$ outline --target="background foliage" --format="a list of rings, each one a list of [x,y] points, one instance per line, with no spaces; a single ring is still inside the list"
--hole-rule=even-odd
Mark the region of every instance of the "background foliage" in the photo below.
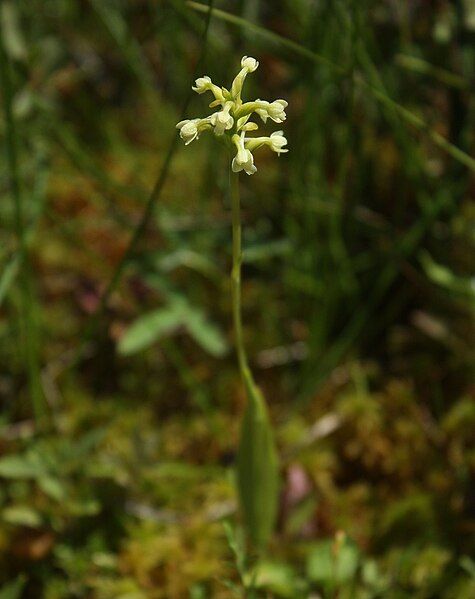
[[[70,598],[254,597],[470,598],[475,596],[475,466],[473,380],[474,111],[475,7],[469,0],[427,2],[355,0],[219,1],[206,30],[206,13],[195,4],[174,0],[2,0],[3,44],[10,68],[3,61],[2,102],[6,110],[1,133],[10,158],[0,163],[0,407],[0,597]],[[245,225],[244,312],[246,340],[256,375],[269,401],[282,460],[283,485],[278,529],[267,559],[248,554],[237,517],[232,472],[244,399],[233,355],[229,296],[230,224],[225,158],[211,137],[182,150],[173,129],[184,109],[186,117],[207,112],[203,98],[189,92],[195,71],[225,84],[244,53],[257,57],[262,65],[250,83],[249,97],[287,98],[289,155],[257,155],[258,175],[242,180]],[[12,195],[12,149],[17,148],[19,193]]]

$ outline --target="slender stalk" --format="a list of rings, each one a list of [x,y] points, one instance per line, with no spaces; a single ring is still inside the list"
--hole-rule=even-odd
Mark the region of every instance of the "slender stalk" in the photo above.
[[[240,371],[244,379],[244,372],[247,367],[247,359],[243,343],[242,321],[241,310],[241,275],[242,253],[242,234],[241,225],[239,183],[238,174],[233,173],[230,169],[230,182],[232,217],[232,273],[231,271],[233,320],[234,326],[236,347]]]
[[[239,178],[239,174],[235,173],[230,168],[230,188],[232,215],[232,269],[231,274],[232,296],[232,308],[236,350],[240,373],[248,394],[250,400],[254,399],[257,390],[257,386],[254,380],[249,366],[243,338],[241,306],[241,277],[242,255],[242,234],[240,201]]]
[[[241,433],[236,465],[237,473],[237,485],[241,507],[248,534],[255,548],[259,553],[264,550],[274,529],[278,507],[279,485],[279,470],[277,453],[265,400],[253,377],[249,367],[243,339],[241,307],[241,274],[242,256],[239,175],[230,170],[230,189],[232,213],[232,269],[231,273],[232,295],[232,307],[236,349],[241,377],[246,389],[247,401],[241,425]]]
[[[19,281],[21,294],[20,319],[22,323],[24,348],[29,387],[34,416],[37,424],[43,421],[47,410],[41,384],[37,339],[37,332],[35,320],[29,268],[28,245],[26,235],[26,227],[24,222],[23,199],[20,184],[17,147],[17,134],[12,107],[13,99],[13,91],[11,79],[10,67],[4,44],[3,22],[0,15],[0,83],[3,94],[3,105],[5,120],[5,148],[9,179],[9,184],[14,208],[15,230],[18,246]],[[0,0],[0,9],[2,4]]]

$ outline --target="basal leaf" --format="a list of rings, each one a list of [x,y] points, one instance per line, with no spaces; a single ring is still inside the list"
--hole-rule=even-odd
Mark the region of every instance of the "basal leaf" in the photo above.
[[[243,419],[237,464],[237,482],[242,511],[248,533],[254,544],[258,547],[265,547],[273,531],[276,519],[278,506],[279,478],[277,455],[274,442],[272,430],[264,400],[259,390],[253,385]]]

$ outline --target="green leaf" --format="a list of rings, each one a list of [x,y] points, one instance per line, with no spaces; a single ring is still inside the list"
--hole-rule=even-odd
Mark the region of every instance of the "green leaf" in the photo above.
[[[139,351],[147,348],[157,341],[173,332],[182,324],[182,314],[174,306],[159,309],[139,317],[130,327],[123,336],[118,345],[118,350],[121,355],[130,355]]]
[[[4,42],[6,51],[10,57],[16,60],[23,61],[27,59],[27,51],[24,37],[21,30],[19,15],[14,2],[4,0],[0,8],[0,18],[3,20],[2,27],[4,34]]]
[[[362,582],[375,592],[379,592],[381,595],[388,590],[387,589],[389,582],[386,576],[381,573],[377,562],[373,559],[366,559],[362,565],[361,574]]]
[[[77,500],[71,501],[66,503],[66,507],[71,514],[75,516],[93,516],[98,514],[101,510],[101,504],[95,498],[81,498]]]
[[[225,354],[228,348],[226,340],[220,329],[207,318],[202,310],[194,306],[182,295],[172,292],[167,292],[169,303],[166,307],[149,313],[138,318],[130,327],[119,342],[118,351],[123,355],[129,355],[146,348],[165,336],[169,335],[182,325],[188,334],[206,351],[214,356],[219,357]]]
[[[433,282],[450,291],[467,297],[474,306],[475,303],[475,278],[463,277],[457,276],[447,267],[437,263],[433,260],[429,253],[422,251],[420,258],[423,267],[427,275]]]
[[[359,551],[357,547],[353,542],[346,540],[342,547],[339,550],[336,560],[336,578],[338,582],[342,584],[351,581],[355,577],[359,561]]]
[[[353,580],[357,570],[359,561],[359,552],[357,546],[351,541],[345,538],[342,544],[338,546],[338,541],[326,540],[316,543],[308,557],[307,564],[307,575],[310,580],[325,587],[331,587],[343,585]]]
[[[247,381],[247,387],[249,395],[246,409],[243,420],[237,462],[237,480],[239,496],[244,519],[248,533],[253,543],[258,547],[265,547],[273,531],[277,515],[279,487],[279,477],[277,455],[274,442],[273,434],[264,399],[260,391],[251,381]]]
[[[14,256],[7,265],[3,267],[2,272],[0,276],[0,306],[2,305],[3,301],[7,294],[18,272],[18,268],[20,263],[18,256]]]
[[[475,580],[475,561],[470,558],[470,557],[465,555],[460,558],[459,563],[462,568],[468,573],[473,580]]]
[[[34,459],[33,461],[31,453],[23,456],[17,455],[4,456],[0,461],[0,477],[15,479],[36,478],[41,472],[39,465]]]
[[[315,545],[307,560],[307,575],[310,580],[325,585],[333,581],[333,565],[332,548],[333,542],[330,540],[325,540],[320,542]]]
[[[293,599],[300,595],[298,586],[301,586],[301,581],[299,581],[293,569],[287,564],[264,561],[257,564],[254,570],[249,577],[253,579],[256,587],[262,589],[269,591],[275,594],[279,597]]]
[[[42,518],[40,513],[30,507],[21,505],[17,505],[15,506],[7,507],[2,512],[2,519],[6,522],[10,524],[35,528],[41,526],[42,522]]]
[[[284,255],[289,253],[292,247],[290,241],[286,239],[282,239],[278,240],[275,240],[264,243],[254,245],[245,249],[243,253],[243,262],[250,263],[268,259]]]
[[[66,489],[59,479],[53,477],[45,476],[39,478],[37,482],[42,491],[51,498],[58,501],[62,501],[66,496]]]
[[[225,338],[220,329],[208,319],[202,311],[189,305],[183,315],[185,327],[187,331],[200,346],[207,352],[216,357],[222,356],[227,352],[228,346]]]
[[[183,248],[163,255],[158,253],[156,260],[157,267],[164,272],[169,272],[180,267],[185,267],[196,271],[215,280],[219,278],[221,273],[215,264],[207,257],[187,248]]]

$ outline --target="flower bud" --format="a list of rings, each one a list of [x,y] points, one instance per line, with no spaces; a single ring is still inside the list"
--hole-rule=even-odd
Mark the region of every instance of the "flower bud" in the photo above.
[[[210,77],[206,76],[202,76],[204,77],[197,78],[195,82],[195,86],[192,87],[192,90],[199,94],[202,94],[209,90],[212,84]]]
[[[249,73],[250,72],[253,72],[258,69],[259,63],[256,59],[246,56],[244,56],[241,61],[241,67],[247,69]]]

